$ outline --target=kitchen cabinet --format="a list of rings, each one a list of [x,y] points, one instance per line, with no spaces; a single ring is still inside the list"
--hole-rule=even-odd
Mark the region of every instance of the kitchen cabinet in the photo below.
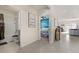
[[[69,32],[70,36],[71,35],[79,36],[79,29],[70,29]]]

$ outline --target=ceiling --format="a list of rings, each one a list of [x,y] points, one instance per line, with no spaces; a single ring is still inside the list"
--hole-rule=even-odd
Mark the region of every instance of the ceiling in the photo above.
[[[46,5],[29,5],[28,7],[34,8],[35,9],[39,11],[44,9],[48,9],[50,8]]]
[[[0,5],[0,10],[4,10],[9,11],[15,13],[18,11],[14,8],[8,5]]]
[[[57,17],[66,19],[73,18],[79,18],[79,6],[77,5],[53,5],[55,6],[50,6],[51,10],[52,8],[53,14]]]
[[[50,8],[46,5],[0,5],[0,10],[7,10],[15,13],[19,11],[20,10],[35,10],[40,14],[45,10]]]
[[[46,10],[50,10],[51,8],[51,13],[56,17],[62,19],[76,18],[79,18],[79,5],[0,5],[0,9],[4,10],[8,10],[12,12],[16,12],[15,13],[19,11],[17,10],[27,10],[32,9],[36,10],[40,15],[42,13]]]

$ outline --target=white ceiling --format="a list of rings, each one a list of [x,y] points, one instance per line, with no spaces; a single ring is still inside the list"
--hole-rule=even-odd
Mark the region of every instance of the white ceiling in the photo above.
[[[39,13],[37,14],[41,14],[44,10],[49,9],[47,5],[0,5],[0,10],[6,10],[10,11],[14,13],[18,12],[20,10],[35,10]]]
[[[36,10],[38,13],[39,16],[41,14],[46,10],[50,8],[46,5],[13,5],[10,7],[16,8],[16,10],[30,10],[28,11],[32,10]]]
[[[46,5],[29,5],[29,7],[33,8],[39,11],[44,9],[48,9],[50,8]]]
[[[40,11],[44,9],[48,9],[48,6],[46,5],[0,5],[0,10],[6,10],[13,11],[17,11],[22,9],[25,10],[34,9],[38,11]]]
[[[18,11],[14,8],[10,6],[6,5],[0,5],[0,10],[4,10],[9,11],[15,13]]]
[[[58,17],[66,19],[73,18],[79,18],[79,6],[77,5],[57,5],[49,7],[53,10],[52,11],[56,17]]]
[[[40,13],[40,14],[44,12],[42,11],[49,9],[47,10],[51,9],[51,13],[54,13],[52,14],[56,16],[54,17],[65,18],[63,19],[75,18],[79,18],[79,5],[0,5],[0,9],[7,10],[14,12],[19,12],[17,11],[21,9],[25,10],[34,9],[39,13]]]

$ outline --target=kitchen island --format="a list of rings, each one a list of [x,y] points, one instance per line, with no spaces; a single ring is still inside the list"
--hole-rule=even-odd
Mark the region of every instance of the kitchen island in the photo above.
[[[69,34],[75,36],[79,36],[79,29],[70,29],[69,32]]]

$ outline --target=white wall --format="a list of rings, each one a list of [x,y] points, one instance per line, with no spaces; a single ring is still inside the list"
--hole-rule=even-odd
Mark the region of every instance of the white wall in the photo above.
[[[52,10],[50,10],[49,14],[50,12],[50,38],[49,42],[52,44],[54,42],[55,34],[55,28],[56,28],[54,24],[55,24],[54,21],[55,23],[54,18],[52,14]]]
[[[12,35],[16,34],[15,33],[15,14],[11,12],[4,10],[0,10],[0,13],[3,14],[4,14],[4,18],[5,26],[5,40],[7,41],[11,41],[12,39]]]
[[[25,11],[21,10],[20,13],[20,31],[21,29],[20,37],[20,41],[21,47],[23,47],[29,44],[34,42],[34,41],[38,40],[38,22],[37,24],[38,20],[36,15],[36,28],[28,28],[28,11]],[[36,14],[36,12],[34,11],[30,11],[32,12]]]
[[[60,19],[63,21],[59,23],[61,24],[70,24],[74,23],[79,25],[79,18],[74,18],[70,19]]]

